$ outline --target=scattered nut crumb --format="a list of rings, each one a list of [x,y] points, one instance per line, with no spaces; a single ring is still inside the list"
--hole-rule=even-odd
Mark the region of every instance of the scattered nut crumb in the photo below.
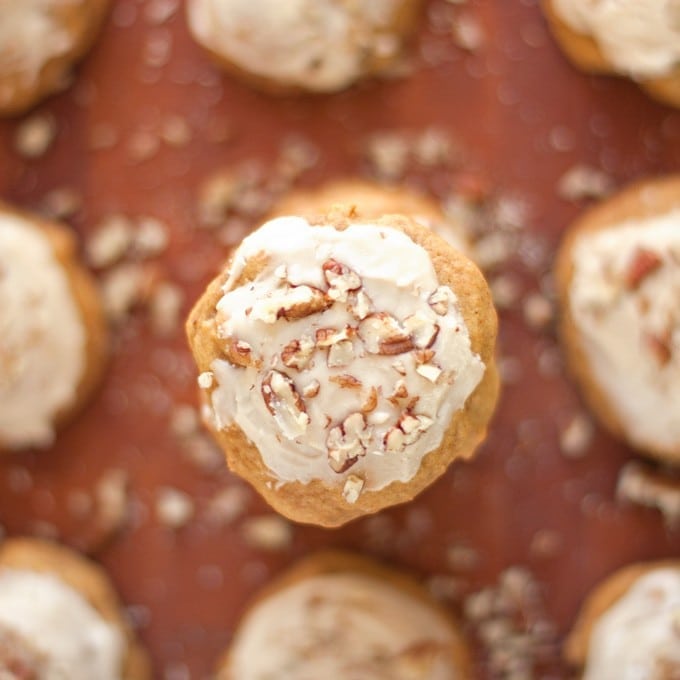
[[[194,503],[191,497],[183,491],[170,487],[164,487],[158,490],[156,500],[156,514],[160,523],[169,528],[174,529],[179,529],[185,526],[192,518],[195,512]]]
[[[214,379],[214,375],[212,371],[207,371],[200,374],[197,379],[198,384],[201,389],[209,389],[212,387]]]
[[[57,133],[57,127],[55,119],[50,114],[34,114],[22,121],[18,126],[15,133],[14,142],[15,149],[22,157],[30,159],[38,158],[46,153],[54,141]]]
[[[613,179],[601,170],[587,165],[577,164],[569,169],[558,181],[557,192],[560,197],[569,201],[577,201],[585,199],[595,199],[602,198],[608,195],[614,190],[615,186]]]
[[[111,469],[102,476],[97,483],[95,490],[96,507],[98,524],[109,536],[121,530],[129,519],[129,481],[127,471],[120,469]]]
[[[169,238],[167,226],[155,217],[140,217],[137,222],[133,245],[135,254],[144,259],[158,256],[167,248]]]
[[[206,518],[212,523],[219,526],[225,526],[231,523],[245,513],[250,497],[250,493],[246,487],[233,484],[218,491],[210,500],[206,512]]]
[[[622,467],[617,486],[617,497],[621,500],[645,507],[659,510],[669,526],[674,528],[680,525],[680,478],[676,475],[633,460]]]
[[[120,261],[133,243],[134,235],[134,223],[128,218],[119,214],[111,214],[104,218],[86,242],[86,254],[89,264],[96,268],[106,268]]]
[[[535,330],[541,330],[550,324],[553,320],[554,312],[551,302],[545,297],[539,293],[531,293],[524,298],[523,309],[523,315],[525,320],[529,327]]]
[[[584,414],[580,413],[574,416],[566,427],[561,431],[559,439],[561,452],[568,458],[581,458],[586,454],[592,440],[594,433],[594,427],[590,418]]]
[[[556,626],[548,620],[538,582],[526,568],[514,566],[501,573],[497,584],[469,595],[464,602],[463,611],[465,620],[472,626],[486,653],[487,671],[491,677],[507,680],[522,678],[530,679],[545,676],[541,673],[559,658]]]
[[[293,529],[290,523],[278,515],[271,514],[247,518],[242,522],[241,529],[243,537],[247,544],[256,549],[268,551],[281,551],[290,547],[293,537]]]
[[[180,326],[182,305],[184,301],[184,292],[180,287],[172,283],[165,281],[159,283],[154,287],[149,300],[149,310],[151,327],[155,335],[159,337],[168,337],[178,330]]]
[[[41,202],[43,211],[48,217],[59,220],[68,219],[77,213],[82,208],[82,197],[78,191],[72,188],[66,187],[58,187],[48,192],[43,198]]]

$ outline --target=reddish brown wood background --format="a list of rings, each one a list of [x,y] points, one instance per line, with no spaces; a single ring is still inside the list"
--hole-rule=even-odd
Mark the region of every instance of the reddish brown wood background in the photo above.
[[[430,20],[424,20],[416,45],[418,67],[411,77],[393,82],[367,83],[338,95],[274,100],[220,75],[188,37],[182,10],[160,27],[147,22],[141,0],[115,0],[112,15],[97,46],[79,70],[74,88],[40,106],[58,119],[58,137],[52,149],[38,161],[23,161],[11,148],[16,121],[0,122],[0,197],[33,208],[52,187],[69,186],[81,192],[85,203],[72,225],[84,239],[101,217],[114,211],[159,217],[171,227],[171,244],[161,260],[164,274],[186,290],[188,308],[225,256],[213,235],[194,228],[196,189],[209,172],[249,158],[272,160],[284,135],[302,134],[321,150],[318,165],[304,178],[307,184],[363,171],[360,140],[375,130],[417,130],[433,125],[450,131],[466,150],[466,165],[503,192],[519,196],[528,204],[527,229],[543,238],[552,251],[579,207],[559,199],[554,186],[562,174],[577,161],[601,167],[620,182],[680,168],[680,113],[653,103],[628,82],[582,76],[569,66],[552,43],[535,0],[471,0],[464,9],[482,25],[486,43],[472,54],[463,52],[446,36],[434,35],[432,17],[455,10],[443,0],[429,1]],[[444,548],[453,542],[470,545],[481,553],[479,567],[461,575],[473,589],[494,582],[500,571],[512,564],[526,565],[539,576],[550,615],[566,631],[585,592],[612,569],[634,560],[680,554],[680,532],[669,532],[655,512],[619,507],[613,495],[618,471],[632,453],[599,430],[583,460],[569,461],[558,450],[558,431],[579,407],[577,394],[561,373],[547,377],[537,368],[538,356],[554,347],[553,333],[529,331],[518,310],[502,313],[501,352],[520,361],[520,380],[506,387],[489,438],[474,463],[455,467],[413,503],[385,514],[395,540],[374,541],[371,523],[364,519],[336,532],[297,526],[291,549],[270,554],[245,546],[238,522],[219,531],[200,520],[202,509],[215,491],[231,481],[227,471],[204,475],[183,457],[167,423],[174,403],[195,403],[194,370],[181,331],[168,341],[153,339],[143,318],[135,318],[122,330],[104,387],[84,414],[64,431],[52,451],[6,456],[0,462],[0,522],[10,535],[34,531],[39,522],[52,523],[65,542],[82,546],[93,529],[67,511],[68,493],[90,485],[111,467],[124,467],[130,474],[136,511],[134,525],[95,556],[108,568],[126,603],[149,608],[141,636],[149,646],[159,678],[206,677],[245,606],[257,587],[300,556],[322,546],[346,546],[381,556],[422,576],[449,572]],[[168,113],[185,117],[193,130],[192,143],[179,149],[163,146],[149,161],[131,162],[126,142],[139,129],[154,129]],[[199,519],[176,533],[158,524],[153,511],[157,489],[164,485],[183,489],[196,498]],[[122,141],[109,151],[87,150],[92,126],[111,122]],[[541,558],[529,550],[533,536],[543,528],[557,533],[562,542],[553,556]],[[144,63],[150,41],[172,40],[168,64],[155,69]],[[208,129],[220,120],[228,121],[234,134],[227,143],[210,142]],[[267,512],[263,503],[254,497],[248,508],[251,514]],[[536,290],[537,282],[521,272],[524,290]]]

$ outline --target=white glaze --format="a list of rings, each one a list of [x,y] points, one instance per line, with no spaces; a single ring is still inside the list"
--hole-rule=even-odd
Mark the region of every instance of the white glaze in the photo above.
[[[430,680],[454,680],[461,677],[451,658],[450,651],[455,639],[450,625],[441,614],[420,600],[375,579],[356,574],[331,574],[309,577],[262,600],[245,617],[234,641],[224,677],[230,680],[259,680],[288,677],[298,680],[344,680],[348,678],[379,680],[406,680],[410,678],[426,678]],[[408,650],[423,644],[432,644],[433,648],[427,658],[409,659]]]
[[[591,370],[633,443],[641,447],[677,449],[680,443],[680,304],[680,209],[657,217],[631,221],[580,237],[573,249],[574,270],[569,295],[571,313],[582,338],[584,350]],[[643,279],[637,289],[631,290],[625,285],[626,273],[640,248],[655,253],[663,264]],[[672,357],[667,363],[660,362],[650,343],[650,337],[666,337],[669,332],[668,342]]]
[[[36,80],[42,68],[47,62],[72,48],[73,38],[59,21],[55,19],[55,11],[60,11],[62,7],[80,4],[83,0],[0,0],[0,80],[10,75],[17,76],[27,85]]]
[[[667,680],[678,677],[680,673],[680,570],[671,568],[659,568],[640,577],[621,598],[606,611],[597,621],[590,636],[588,657],[584,673],[584,680]],[[670,664],[674,671],[664,664]]]
[[[609,62],[620,72],[637,78],[653,78],[667,75],[680,64],[680,0],[553,0],[555,11],[572,29],[593,38]]]
[[[86,332],[64,268],[57,260],[46,236],[28,221],[12,214],[0,212],[0,443],[10,447],[48,446],[54,437],[54,416],[73,405],[76,391],[85,369]]]
[[[45,673],[40,680],[122,680],[122,664],[124,648],[124,641],[120,632],[103,618],[78,592],[51,574],[9,569],[0,569],[0,628],[11,631],[25,640],[32,649],[44,656]]]
[[[220,337],[247,342],[253,349],[253,355],[262,359],[262,368],[236,366],[225,360],[215,359],[211,366],[217,386],[211,394],[216,423],[219,428],[236,423],[256,446],[275,480],[280,482],[321,480],[335,485],[350,473],[362,477],[366,489],[378,490],[397,480],[407,482],[415,476],[425,455],[439,445],[454,413],[461,409],[482,378],[486,366],[471,349],[469,333],[458,308],[454,291],[445,289],[450,301],[445,316],[435,314],[427,300],[440,285],[427,252],[398,230],[356,223],[341,232],[331,227],[313,227],[303,218],[288,217],[272,220],[244,240],[235,255],[221,301],[217,305]],[[417,312],[441,327],[432,348],[436,356],[429,362],[443,371],[436,384],[418,373],[413,351],[389,357],[371,353],[358,337],[353,340],[354,356],[346,366],[328,367],[326,349],[316,349],[308,366],[299,372],[282,365],[280,353],[290,341],[312,335],[320,328],[342,329],[359,324],[345,303],[337,302],[327,310],[298,320],[262,320],[264,307],[281,291],[279,275],[284,267],[291,284],[326,288],[321,265],[331,257],[356,271],[375,311],[391,313],[401,321]],[[371,432],[365,454],[347,471],[337,473],[329,466],[327,440],[330,430],[361,409],[373,386],[380,392],[377,407],[365,417]],[[292,424],[286,433],[272,417],[262,395],[262,379],[270,367],[291,377],[300,395],[313,380],[321,386],[317,396],[305,399],[309,422]],[[400,451],[386,451],[382,441],[405,410],[405,402],[416,396],[419,400],[411,412],[433,421],[421,437]],[[252,284],[235,286],[245,264],[266,253],[268,259],[265,268]],[[330,379],[347,373],[363,383],[360,389],[341,388]],[[410,398],[394,405],[388,401],[401,379],[405,384]],[[405,376],[394,369],[397,360],[403,365]]]
[[[374,0],[358,2],[351,0],[198,0],[189,0],[187,5],[189,24],[193,34],[198,41],[246,71],[292,86],[299,86],[310,90],[329,91],[344,88],[363,75],[365,61],[370,54],[393,55],[400,47],[400,38],[389,29],[392,20],[406,0]]]

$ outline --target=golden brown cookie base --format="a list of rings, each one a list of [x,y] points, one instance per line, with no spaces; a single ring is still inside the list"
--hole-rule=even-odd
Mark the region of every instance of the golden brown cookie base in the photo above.
[[[565,643],[564,650],[565,657],[570,664],[580,668],[584,667],[587,659],[590,638],[594,627],[602,615],[622,597],[638,579],[651,571],[661,568],[673,568],[680,569],[680,560],[666,560],[657,562],[633,564],[620,569],[600,583],[595,588],[588,596],[582,606],[572,630]]]
[[[36,539],[24,538],[13,538],[0,543],[0,569],[7,568],[53,574],[81,594],[103,618],[118,629],[126,641],[127,647],[121,676],[122,680],[146,680],[151,678],[151,668],[145,651],[137,641],[134,634],[125,620],[120,602],[106,574],[99,566],[67,548]]]
[[[437,603],[423,587],[407,574],[364,557],[341,551],[326,551],[304,558],[261,590],[247,607],[249,611],[262,602],[284,590],[308,579],[323,575],[336,574],[355,574],[373,579],[398,591],[420,602],[436,611],[449,624],[453,640],[451,645],[450,656],[453,666],[459,670],[461,680],[469,680],[471,676],[471,660],[467,644],[460,629],[447,610]],[[230,658],[228,649],[218,664],[217,673],[220,680],[238,680],[229,673]],[[247,616],[247,610],[240,620]],[[239,636],[237,630],[234,637]]]
[[[88,0],[82,4],[72,5],[68,3],[52,8],[51,14],[59,18],[71,38],[71,46],[69,50],[47,61],[34,79],[26,80],[24,71],[9,73],[0,73],[0,116],[17,115],[23,113],[47,96],[62,89],[66,82],[71,67],[87,53],[94,41],[108,11],[109,0]]]
[[[366,55],[363,65],[363,73],[357,80],[384,75],[390,71],[403,57],[404,46],[417,26],[422,5],[422,0],[400,0],[399,9],[389,27],[390,34],[400,38],[400,46],[392,56],[382,56],[371,51]],[[344,90],[351,86],[355,83],[349,83],[336,87],[325,89],[314,89],[260,75],[252,71],[241,67],[223,54],[204,44],[194,37],[197,43],[209,54],[211,58],[221,69],[252,87],[268,94],[277,96],[298,95],[306,93],[321,94]],[[351,35],[347,40],[352,41]]]
[[[297,482],[272,485],[273,477],[256,448],[236,425],[213,433],[225,452],[230,469],[250,482],[276,511],[295,521],[329,527],[339,526],[357,517],[375,512],[389,506],[409,501],[442,475],[454,460],[470,458],[484,437],[498,398],[499,381],[494,359],[497,319],[487,284],[478,268],[466,257],[452,248],[437,235],[406,217],[394,215],[376,220],[375,224],[399,229],[427,251],[436,271],[440,284],[449,286],[456,292],[460,309],[470,335],[472,351],[479,355],[487,368],[484,377],[461,410],[455,413],[439,447],[425,456],[417,473],[408,483],[394,482],[379,491],[363,491],[354,505],[347,503],[343,496],[344,477],[339,476],[337,485],[329,486],[318,480],[305,484]],[[229,276],[226,271],[211,283],[192,311],[187,322],[188,339],[200,372],[210,371],[213,359],[225,357],[222,342],[217,336],[214,317],[217,303],[222,297],[222,287]],[[316,225],[330,225],[341,231],[358,218],[353,209],[338,209]],[[260,269],[258,263],[251,262],[236,285],[255,277]]]
[[[57,415],[55,425],[60,426],[67,422],[84,408],[101,381],[108,361],[109,345],[109,337],[108,328],[96,282],[79,260],[76,239],[69,229],[63,225],[45,220],[34,214],[16,209],[0,202],[0,213],[15,215],[28,222],[45,235],[50,243],[56,258],[63,268],[69,280],[71,291],[77,304],[84,327],[86,341],[84,371],[77,388],[74,402]],[[0,455],[4,452],[0,441]]]
[[[605,201],[585,212],[566,232],[556,258],[555,275],[560,306],[560,334],[570,372],[580,386],[583,397],[589,407],[602,423],[612,434],[625,440],[632,446],[639,448],[641,452],[675,465],[680,464],[680,442],[670,450],[662,446],[642,448],[629,438],[625,425],[610,404],[610,400],[595,378],[581,340],[581,334],[574,322],[570,309],[569,294],[573,273],[572,252],[577,240],[582,234],[593,233],[613,227],[625,221],[638,218],[643,219],[665,213],[680,206],[680,175],[648,180],[636,183]]]
[[[603,54],[595,40],[588,35],[576,32],[558,16],[555,10],[553,0],[542,0],[542,7],[552,33],[562,50],[571,62],[578,68],[588,73],[603,75],[626,76],[612,66]],[[651,96],[662,102],[675,107],[680,107],[680,68],[676,68],[671,75],[664,77],[636,80],[637,84]]]

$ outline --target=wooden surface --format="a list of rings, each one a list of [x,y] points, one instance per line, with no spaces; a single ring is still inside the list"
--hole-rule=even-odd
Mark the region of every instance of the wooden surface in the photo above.
[[[339,95],[273,100],[219,74],[188,36],[182,10],[160,26],[148,21],[145,2],[114,0],[114,10],[99,43],[78,71],[74,87],[38,108],[53,114],[59,127],[56,142],[43,158],[28,162],[12,150],[16,121],[0,122],[0,197],[26,207],[37,207],[48,190],[66,185],[82,194],[83,207],[71,222],[84,241],[101,218],[113,212],[159,217],[171,230],[170,245],[158,262],[163,277],[183,287],[186,311],[224,258],[225,249],[211,232],[195,228],[197,189],[211,172],[250,159],[271,163],[284,136],[301,135],[319,149],[318,163],[302,178],[305,185],[367,171],[361,143],[373,131],[420,130],[432,125],[448,131],[463,147],[463,165],[452,173],[409,173],[410,179],[445,194],[450,182],[481,178],[495,191],[520,198],[527,208],[526,231],[548,253],[534,268],[512,264],[524,293],[537,290],[562,231],[582,207],[557,197],[556,182],[575,162],[601,167],[621,185],[631,179],[680,169],[680,113],[653,103],[627,81],[582,76],[569,66],[552,43],[535,0],[472,0],[461,10],[442,0],[432,0],[415,44],[415,71],[404,80],[366,83]],[[0,524],[11,534],[55,531],[67,543],[92,550],[97,542],[93,517],[75,517],[69,500],[76,489],[90,490],[105,471],[122,467],[129,472],[133,515],[130,526],[95,552],[139,620],[159,678],[206,678],[254,590],[298,557],[324,545],[355,548],[426,577],[453,573],[445,555],[452,544],[473,547],[481,558],[475,569],[457,572],[469,592],[493,582],[510,565],[524,565],[539,577],[548,612],[564,634],[586,592],[600,578],[629,561],[676,556],[680,553],[680,532],[668,531],[657,513],[618,505],[614,491],[619,468],[633,454],[598,429],[583,459],[570,461],[559,450],[558,433],[581,408],[575,389],[559,370],[546,371],[557,355],[553,330],[534,331],[523,320],[521,302],[501,316],[501,356],[515,359],[516,380],[506,386],[489,438],[472,464],[457,465],[412,504],[334,531],[295,526],[290,548],[269,552],[245,544],[242,517],[220,529],[204,520],[206,506],[216,491],[235,482],[224,468],[206,474],[189,461],[168,425],[176,404],[196,404],[195,373],[181,330],[168,339],[154,338],[144,314],[135,315],[116,335],[116,348],[104,386],[85,413],[62,432],[53,450],[7,456],[0,460]],[[128,151],[131,138],[141,130],[153,130],[170,114],[185,118],[192,130],[192,142],[176,149],[164,143],[150,159],[136,162]],[[196,519],[176,532],[156,521],[155,505],[158,489],[168,486],[186,491],[196,500]],[[483,29],[484,43],[474,52],[464,53],[444,31],[450,12],[472,16]],[[88,139],[101,123],[112,124],[119,141],[112,149],[92,151]],[[148,51],[158,44],[171,44],[167,64],[149,66]],[[227,142],[213,143],[210,132],[226,120],[232,133]],[[536,533],[556,539],[547,555],[536,550]],[[248,515],[266,514],[267,507],[251,494]],[[479,677],[489,677],[480,653]],[[556,660],[551,677],[565,677]]]

